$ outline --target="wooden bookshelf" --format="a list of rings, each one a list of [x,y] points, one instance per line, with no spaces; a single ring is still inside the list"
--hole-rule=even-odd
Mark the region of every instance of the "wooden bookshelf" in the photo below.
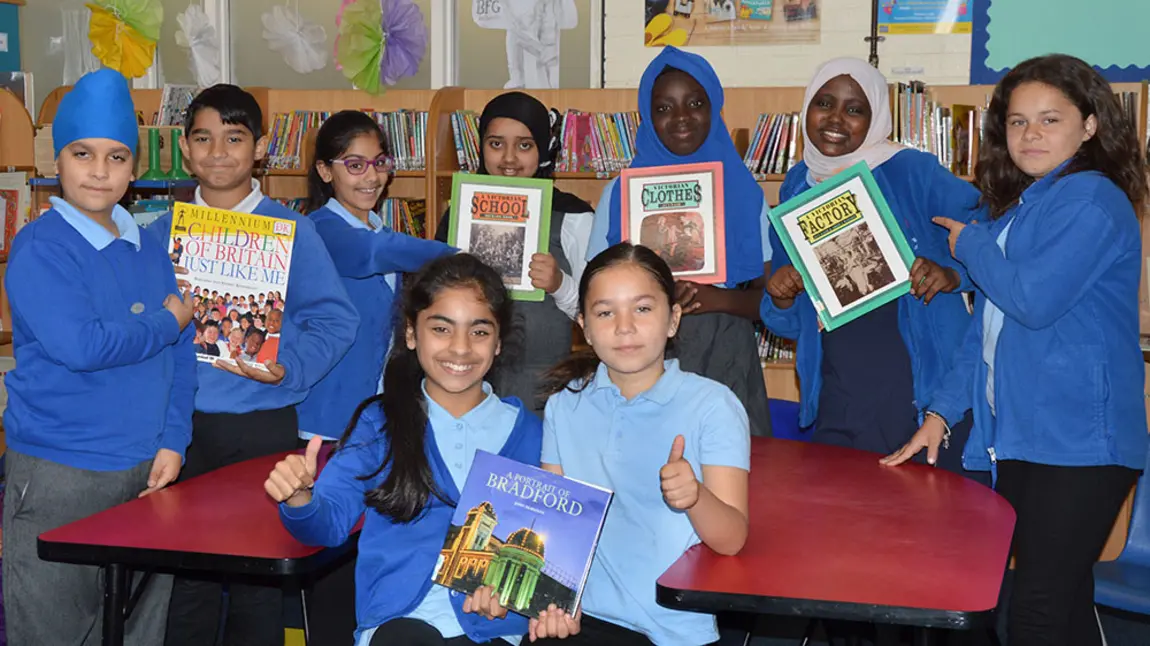
[[[0,88],[0,161],[0,171],[33,172],[35,163],[34,152],[34,128],[32,120],[23,103],[15,94],[6,89]]]
[[[436,162],[428,167],[435,171],[427,177],[428,213],[428,227],[431,232],[446,208],[450,196],[451,174],[460,170],[450,118],[455,111],[468,110],[480,113],[487,102],[506,90],[481,90],[451,87],[441,89],[434,99],[429,117],[427,158]],[[730,88],[725,90],[724,120],[741,154],[745,153],[759,116],[764,113],[797,112],[801,110],[804,89],[800,87],[775,88]],[[571,109],[589,112],[620,112],[635,111],[639,94],[636,89],[575,90],[527,90],[545,105],[564,112]],[[579,197],[595,205],[609,179],[590,172],[563,172],[555,174],[556,186]],[[769,203],[776,203],[784,175],[769,175],[760,180]]]
[[[392,112],[400,110],[429,111],[437,92],[433,90],[390,90],[379,96],[356,90],[286,90],[266,88],[247,88],[257,99],[263,112],[265,133],[276,114],[298,111],[333,112],[350,109],[383,112]],[[307,196],[307,172],[314,160],[314,137],[318,129],[312,129],[303,147],[300,169],[283,170],[260,170],[260,176],[265,193],[273,198],[288,199]],[[422,171],[398,171],[387,189],[388,198],[425,199],[426,173]],[[431,157],[426,160],[431,166]]]
[[[150,125],[155,114],[159,111],[163,89],[131,89],[131,94],[136,112],[143,117],[145,124]],[[50,124],[54,120],[60,101],[72,88],[71,86],[61,86],[56,88],[45,97],[36,119],[36,125]]]

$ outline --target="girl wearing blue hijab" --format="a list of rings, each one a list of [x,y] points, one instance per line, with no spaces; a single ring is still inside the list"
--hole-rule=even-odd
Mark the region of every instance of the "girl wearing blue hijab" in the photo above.
[[[721,117],[724,95],[718,76],[703,57],[666,46],[645,70],[639,88],[640,123],[636,137],[636,153],[629,167],[635,168],[716,161],[723,162],[727,283],[721,286],[697,284],[683,279],[676,282],[676,295],[684,314],[672,353],[683,369],[716,380],[730,388],[745,406],[753,435],[770,436],[771,426],[767,398],[752,322],[759,319],[759,307],[771,256],[763,191],[745,166]],[[616,178],[607,186],[597,207],[588,250],[588,260],[620,240],[621,192]]]

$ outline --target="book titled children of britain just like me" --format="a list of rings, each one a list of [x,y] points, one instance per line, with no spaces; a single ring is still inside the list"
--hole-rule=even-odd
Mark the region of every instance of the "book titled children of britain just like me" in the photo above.
[[[210,363],[243,361],[249,366],[266,369],[265,362],[277,360],[296,225],[292,220],[226,210],[178,202],[173,207],[169,254],[173,264],[186,268],[188,273],[178,275],[191,283],[193,296],[199,296],[207,317],[197,350],[197,360]],[[223,338],[223,330],[228,332],[228,338]],[[250,325],[242,325],[245,318]]]
[[[914,256],[865,162],[860,162],[769,211],[771,224],[801,277],[824,330],[833,330],[909,292],[909,275]]]
[[[468,595],[481,586],[490,586],[504,608],[531,617],[553,605],[572,614],[576,613],[613,492],[581,482],[481,450],[476,452],[433,575],[434,582]]]

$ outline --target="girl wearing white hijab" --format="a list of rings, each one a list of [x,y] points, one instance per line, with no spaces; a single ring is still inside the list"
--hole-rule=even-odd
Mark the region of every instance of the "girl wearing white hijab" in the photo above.
[[[773,231],[774,267],[761,308],[762,321],[776,334],[797,340],[797,369],[801,383],[800,425],[814,428],[812,440],[871,451],[884,456],[898,449],[915,433],[926,411],[919,410],[916,402],[928,401],[950,367],[952,355],[971,321],[959,292],[972,289],[963,269],[949,254],[946,230],[930,222],[932,217],[941,215],[965,222],[971,220],[980,195],[974,187],[951,174],[934,156],[889,142],[892,125],[886,79],[865,61],[839,57],[820,66],[807,89],[803,112],[804,160],[788,172],[779,195],[785,201],[857,162],[866,161],[916,257],[911,272],[912,292],[832,332],[821,332],[814,309],[798,274]],[[971,425],[969,417],[944,421],[953,429],[955,450],[945,452],[938,464],[961,474],[961,448]],[[858,288],[857,279],[848,286]]]

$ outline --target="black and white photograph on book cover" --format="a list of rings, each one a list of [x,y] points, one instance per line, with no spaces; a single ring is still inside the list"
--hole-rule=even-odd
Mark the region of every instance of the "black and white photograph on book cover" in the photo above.
[[[524,263],[530,260],[524,259],[527,225],[480,223],[476,222],[471,225],[471,253],[496,270],[503,279],[505,284],[519,284]]]
[[[838,300],[844,307],[865,296],[894,282],[895,277],[867,223],[863,222],[836,235],[814,248],[814,253]]]

